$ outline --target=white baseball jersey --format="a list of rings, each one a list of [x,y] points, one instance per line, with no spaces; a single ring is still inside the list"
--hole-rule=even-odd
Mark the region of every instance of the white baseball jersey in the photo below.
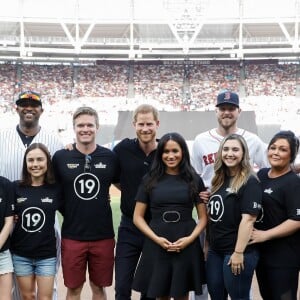
[[[15,127],[7,130],[0,131],[0,175],[1,175],[12,181],[20,179],[21,175],[24,154],[26,149]],[[47,147],[50,152],[51,156],[58,150],[63,148],[63,145],[59,138],[53,134],[41,128],[37,135],[33,139],[32,144],[37,142],[42,143]]]
[[[22,170],[24,156],[26,149],[19,134],[16,129],[16,127],[0,131],[0,175],[12,181],[20,179]],[[32,141],[33,144],[37,142],[42,143],[47,147],[50,152],[51,156],[58,150],[62,149],[63,145],[59,138],[53,134],[41,128],[37,135],[36,135]],[[55,225],[57,242],[56,244],[57,250],[57,271],[60,264],[60,244],[61,240],[60,235],[60,226],[58,222],[58,218],[57,217]],[[13,300],[20,300],[21,298],[18,289],[14,289],[13,296]],[[55,280],[55,286],[53,296],[53,300],[57,300],[57,280]]]
[[[191,157],[192,163],[198,174],[200,174],[204,182],[206,187],[211,187],[211,181],[214,174],[214,163],[216,159],[216,155],[223,137],[217,133],[216,128],[197,135],[193,144]],[[267,149],[267,145],[256,135],[250,132],[243,129],[238,129],[237,134],[243,136],[248,146],[251,163],[254,166],[260,168],[269,166],[266,153]]]

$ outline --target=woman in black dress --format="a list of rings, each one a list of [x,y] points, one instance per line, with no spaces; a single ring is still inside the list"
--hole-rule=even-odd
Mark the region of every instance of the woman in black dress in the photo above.
[[[281,131],[274,136],[271,140],[268,147],[268,157],[271,167],[262,169],[258,172],[258,176],[261,182],[263,191],[262,206],[263,204],[263,215],[261,221],[257,223],[251,237],[253,243],[259,243],[260,257],[256,271],[260,292],[263,299],[268,300],[297,300],[297,295],[298,281],[300,266],[300,179],[291,169],[291,165],[294,161],[298,151],[299,145],[299,141],[291,131]]]
[[[134,278],[133,289],[141,292],[149,297],[163,300],[173,298],[177,300],[187,300],[189,291],[193,291],[197,294],[201,294],[204,281],[204,258],[199,239],[199,235],[204,229],[207,222],[206,207],[199,197],[199,193],[205,189],[202,179],[196,173],[190,163],[190,157],[187,145],[182,136],[177,133],[167,133],[159,141],[156,154],[150,172],[145,177],[138,191],[136,198],[136,205],[134,213],[134,223],[146,236],[144,247]],[[195,205],[199,219],[197,225],[192,216],[192,210]],[[150,208],[151,220],[148,225],[146,214],[147,208]]]

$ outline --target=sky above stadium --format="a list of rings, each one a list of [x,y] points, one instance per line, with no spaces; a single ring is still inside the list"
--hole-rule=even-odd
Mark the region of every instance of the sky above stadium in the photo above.
[[[283,1],[265,0],[150,0],[59,0],[0,0],[0,17],[14,17],[18,16],[33,17],[60,18],[84,18],[107,19],[130,19],[132,15],[134,19],[143,19],[147,20],[164,18],[166,12],[175,16],[185,7],[193,8],[202,10],[202,14],[206,16],[221,17],[234,17],[239,16],[239,2],[243,1],[244,13],[244,17],[269,17],[273,18],[280,17],[295,17],[300,12],[296,5],[299,4],[300,0],[287,0]]]

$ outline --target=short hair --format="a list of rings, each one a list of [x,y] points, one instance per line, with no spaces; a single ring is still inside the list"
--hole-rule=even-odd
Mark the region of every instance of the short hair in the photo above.
[[[291,130],[282,130],[284,131],[280,131],[273,136],[269,143],[268,148],[269,149],[271,145],[275,143],[278,139],[285,139],[289,143],[291,155],[290,159],[290,163],[292,163],[294,162],[298,152],[299,148],[299,140]]]
[[[99,127],[99,118],[98,114],[96,110],[90,107],[86,106],[82,106],[82,107],[77,108],[75,112],[73,114],[73,126],[75,126],[75,120],[81,115],[87,115],[94,116],[96,122],[96,126]]]
[[[141,114],[152,113],[155,121],[158,121],[159,116],[159,112],[158,111],[154,106],[147,104],[141,104],[134,110],[133,117],[133,121],[136,122],[138,114]]]
[[[50,153],[48,149],[44,144],[40,143],[32,143],[26,150],[23,159],[22,173],[20,183],[20,185],[25,186],[31,186],[32,182],[31,174],[28,172],[27,167],[27,163],[26,159],[29,152],[36,149],[40,149],[46,156],[47,160],[47,169],[44,180],[44,183],[48,184],[52,184],[55,183],[54,171],[53,170]]]

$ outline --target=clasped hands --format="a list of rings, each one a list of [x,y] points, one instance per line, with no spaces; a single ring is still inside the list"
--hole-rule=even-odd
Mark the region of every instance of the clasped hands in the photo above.
[[[167,239],[163,237],[159,237],[157,242],[162,248],[169,252],[179,252],[181,251],[189,245],[191,241],[190,241],[189,237],[183,237],[174,242],[171,242]]]

